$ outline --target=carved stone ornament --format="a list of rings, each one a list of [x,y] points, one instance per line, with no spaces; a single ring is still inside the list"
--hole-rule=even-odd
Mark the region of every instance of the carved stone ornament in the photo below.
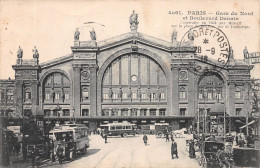
[[[179,71],[179,79],[182,80],[186,80],[187,78],[187,71],[181,70],[183,71]]]
[[[88,70],[84,70],[86,71],[82,71],[81,74],[83,80],[88,80],[90,76],[90,74]]]

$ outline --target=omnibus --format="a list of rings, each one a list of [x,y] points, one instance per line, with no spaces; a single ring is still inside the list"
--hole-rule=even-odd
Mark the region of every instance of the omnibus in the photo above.
[[[168,123],[156,123],[154,124],[155,128],[155,134],[157,138],[162,138],[166,132],[170,132],[170,128]]]
[[[107,133],[110,136],[118,136],[125,137],[125,139],[128,135],[132,135],[135,136],[135,132],[134,127],[136,125],[128,122],[123,122],[121,123],[110,123],[102,125],[100,125],[101,128],[103,132]]]
[[[61,143],[61,145],[64,149],[64,151],[63,155],[68,155],[67,157],[73,158],[77,152],[85,153],[87,152],[87,148],[89,148],[88,128],[84,125],[80,124],[64,124],[62,125],[53,127],[55,128],[49,132],[49,137],[53,142],[54,152],[56,148],[58,143]]]

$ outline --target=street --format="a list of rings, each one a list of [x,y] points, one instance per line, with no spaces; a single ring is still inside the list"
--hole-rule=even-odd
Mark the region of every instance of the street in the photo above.
[[[60,166],[57,161],[54,163],[48,162],[40,167],[70,167],[77,168],[75,167],[94,168],[127,168],[148,168],[187,167],[199,167],[198,162],[194,159],[189,158],[186,144],[185,140],[191,138],[191,135],[185,135],[185,138],[174,138],[178,145],[178,153],[179,157],[177,160],[176,158],[172,159],[171,156],[171,142],[165,142],[165,139],[158,139],[153,135],[148,135],[148,144],[149,145],[145,146],[142,139],[143,135],[129,136],[128,138],[114,137],[109,137],[107,145],[104,143],[104,139],[99,135],[90,135],[90,148],[88,148],[87,154],[79,156],[77,159],[71,162],[65,162]]]

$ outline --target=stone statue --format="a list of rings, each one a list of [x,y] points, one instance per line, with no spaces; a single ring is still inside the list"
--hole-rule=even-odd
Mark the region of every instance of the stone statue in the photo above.
[[[160,99],[161,93],[159,88],[157,88],[156,95],[156,99]]]
[[[131,99],[132,98],[132,94],[131,87],[129,87],[129,89],[128,98]]]
[[[245,47],[244,51],[243,49],[244,59],[248,59],[249,57],[249,53],[246,46]]]
[[[123,93],[121,87],[118,94],[119,99],[120,98],[122,98]]]
[[[33,58],[37,58],[38,59],[39,58],[39,54],[37,49],[35,45],[33,51],[32,49],[33,54]]]
[[[147,97],[149,100],[151,97],[151,92],[149,88],[148,87],[147,93],[146,91]]]
[[[90,30],[90,34],[91,40],[96,40],[96,34],[94,29],[93,27],[91,32]]]
[[[22,58],[23,56],[23,51],[19,45],[19,47],[17,53],[17,58]]]
[[[188,35],[188,39],[191,41],[194,41],[194,35],[192,31],[189,31]]]
[[[109,97],[111,100],[113,96],[113,92],[111,88],[109,90]]]
[[[78,29],[79,28],[77,28],[74,34],[74,40],[77,41],[79,40],[80,33]]]
[[[174,28],[174,30],[172,34],[172,42],[177,41],[177,32]]]
[[[232,60],[234,59],[233,52],[233,50],[231,46],[230,48],[230,54],[229,59]]]
[[[138,19],[138,14],[135,13],[135,10],[133,10],[133,12],[130,17],[129,20],[130,25],[138,25],[139,24]]]

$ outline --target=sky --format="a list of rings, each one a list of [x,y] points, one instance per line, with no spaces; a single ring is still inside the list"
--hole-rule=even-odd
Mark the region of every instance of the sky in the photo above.
[[[32,59],[32,50],[35,45],[40,53],[39,59],[40,63],[46,62],[56,58],[71,54],[70,46],[72,46],[75,29],[79,27],[80,35],[80,40],[85,41],[90,40],[89,32],[94,26],[97,36],[97,41],[104,40],[125,33],[130,32],[129,17],[134,9],[139,17],[139,26],[138,31],[151,36],[171,42],[171,35],[174,27],[178,33],[177,40],[180,41],[182,37],[188,29],[176,27],[182,20],[182,19],[188,11],[205,11],[211,13],[236,11],[253,12],[253,16],[238,16],[243,24],[251,27],[248,29],[223,29],[234,51],[234,57],[237,59],[243,59],[243,49],[247,46],[249,52],[260,52],[259,30],[260,26],[259,7],[259,0],[220,1],[208,0],[204,1],[196,0],[188,0],[184,1],[180,0],[166,1],[139,1],[135,0],[117,1],[102,1],[64,0],[60,1],[56,0],[29,0],[25,1],[13,0],[0,0],[0,79],[14,78],[14,72],[12,67],[16,62],[16,55],[19,45],[23,50],[23,59]],[[260,78],[259,73],[260,68],[258,63],[252,72],[253,78]],[[184,15],[170,15],[168,11],[181,11]],[[97,24],[83,24],[87,22],[94,22]]]

